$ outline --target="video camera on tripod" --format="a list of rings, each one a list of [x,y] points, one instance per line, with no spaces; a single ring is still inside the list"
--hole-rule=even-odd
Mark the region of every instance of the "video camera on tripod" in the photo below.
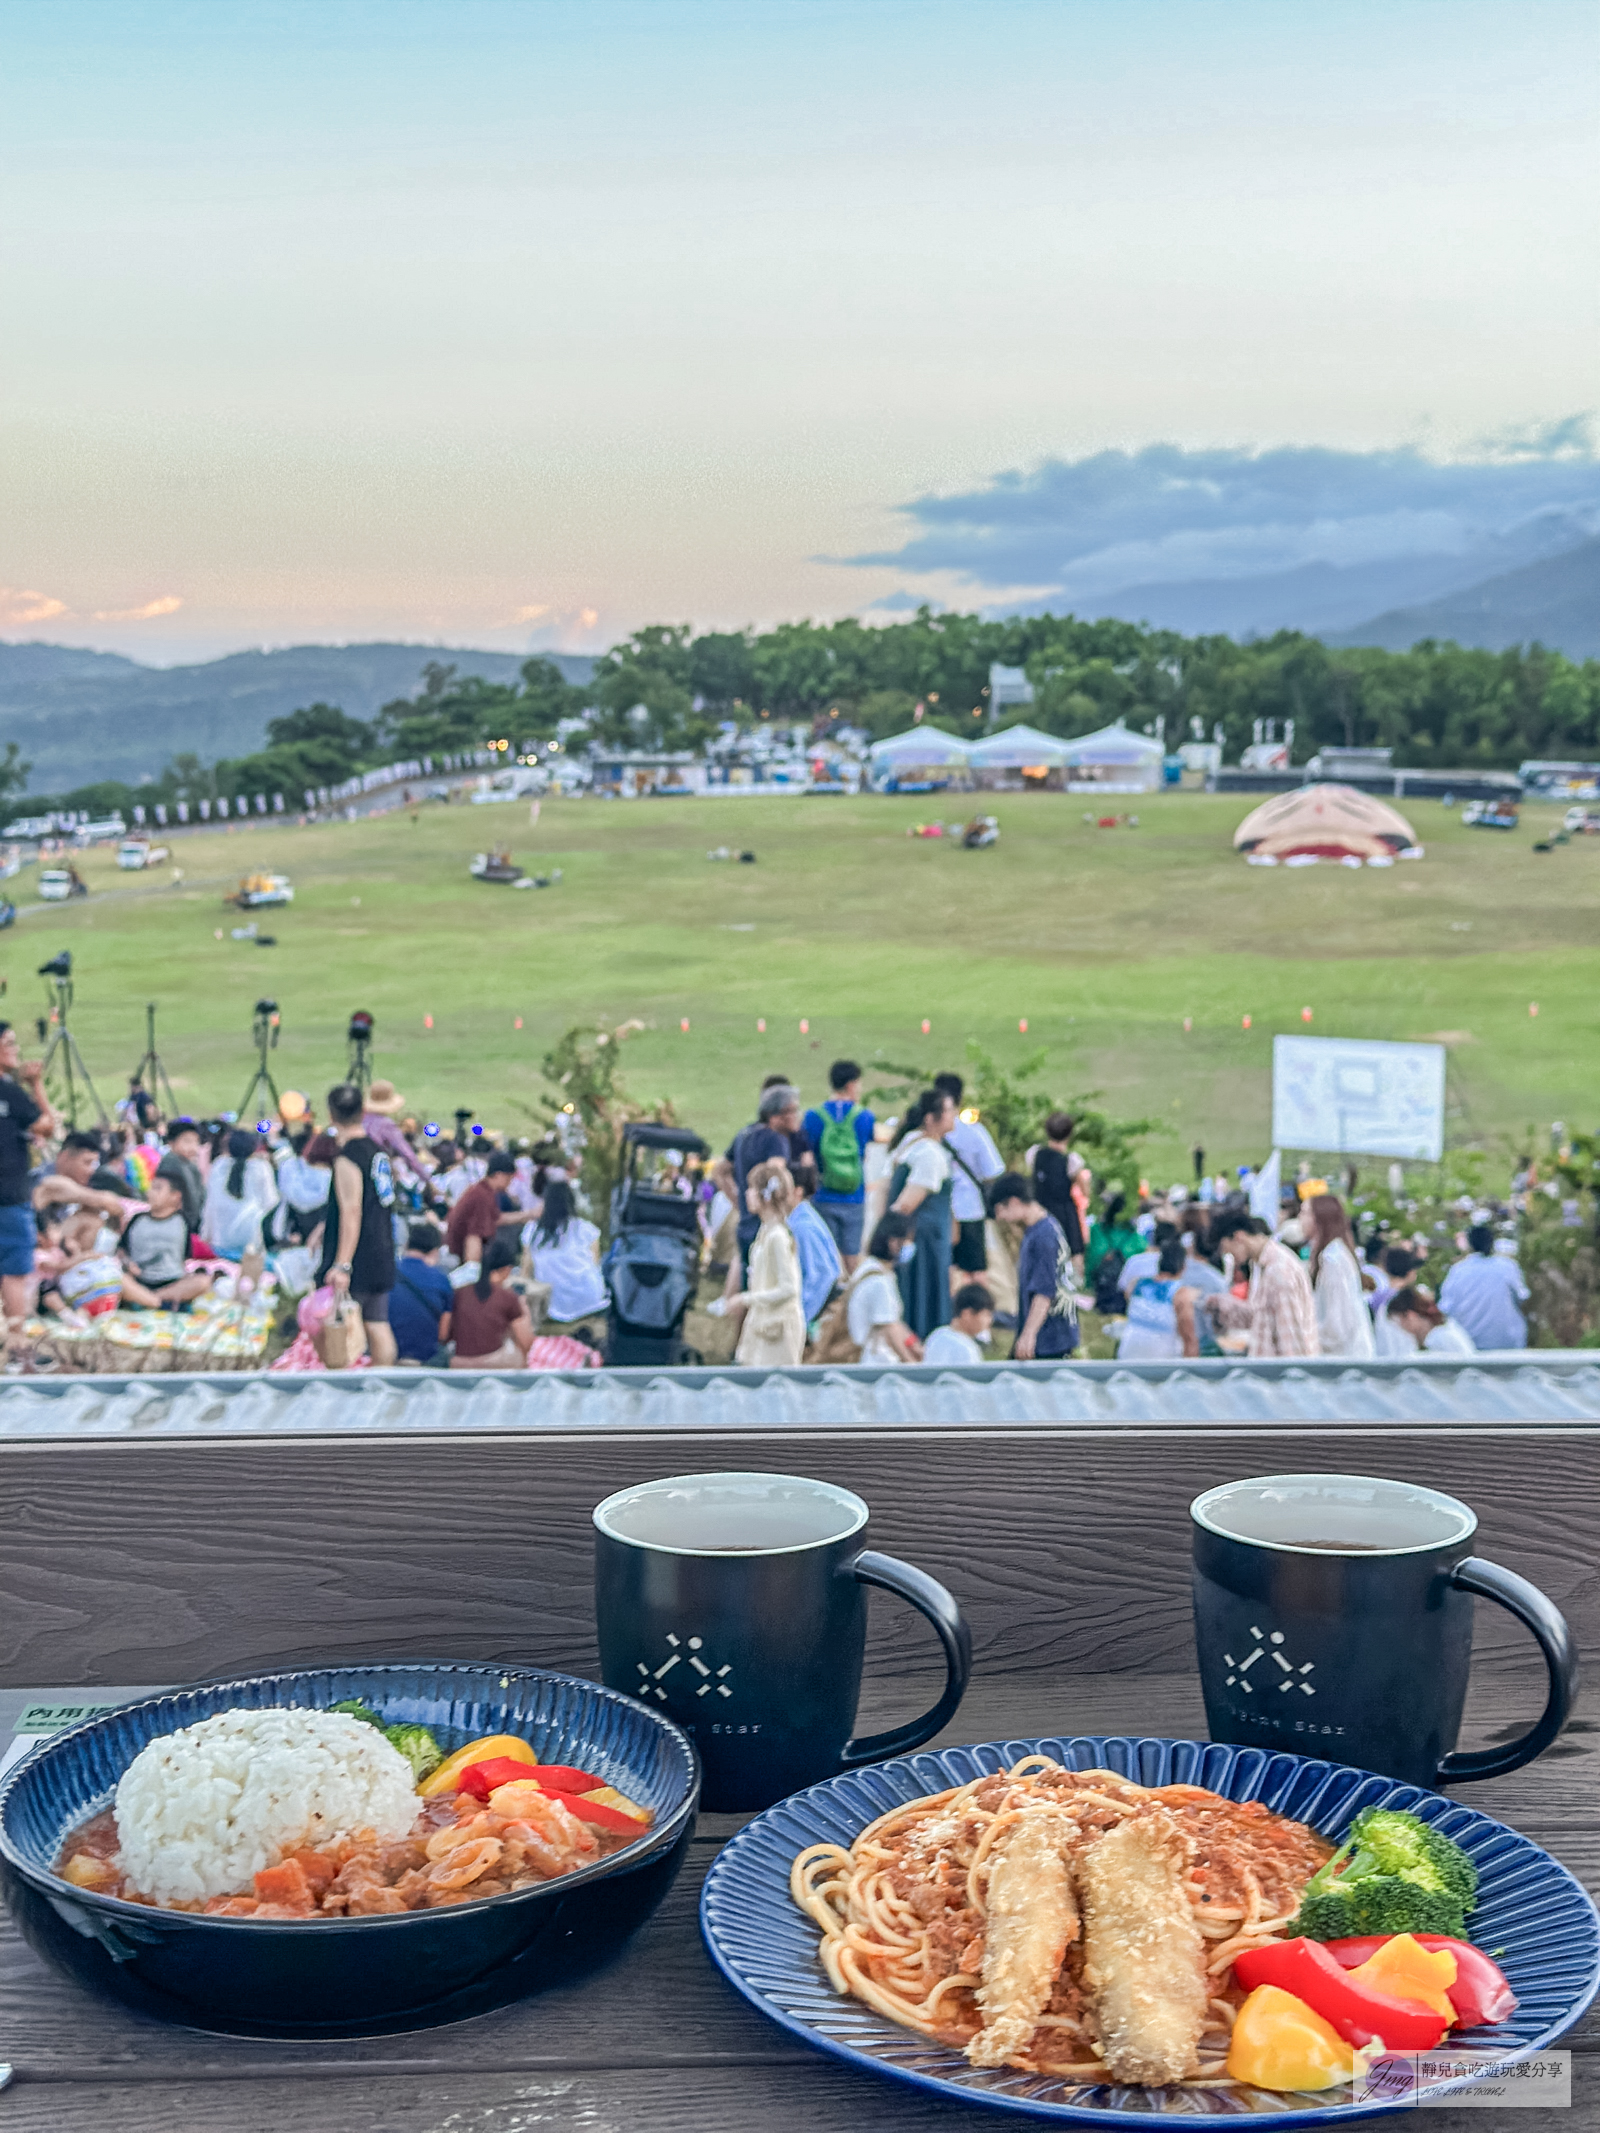
[[[281,1026],[281,1011],[276,1000],[264,997],[257,1000],[253,1013],[252,1038],[257,1050],[257,1066],[239,1106],[237,1115],[243,1121],[254,1103],[257,1122],[268,1115],[276,1118],[280,1112],[280,1098],[268,1064],[268,1053],[277,1047]],[[270,1096],[270,1113],[266,1098]]]
[[[347,1031],[348,1059],[345,1079],[364,1092],[371,1082],[372,1076],[370,1054],[373,1041],[375,1024],[373,1015],[363,1010],[356,1010],[351,1014]]]
[[[111,1123],[68,1024],[74,993],[72,951],[64,949],[37,968],[37,974],[47,981],[51,1003],[49,1016],[38,1018],[39,1035],[45,1047],[42,1072],[47,1083],[53,1071],[59,1073],[62,1089],[60,1105],[73,1129],[77,1128],[81,1089],[92,1103],[101,1128]]]

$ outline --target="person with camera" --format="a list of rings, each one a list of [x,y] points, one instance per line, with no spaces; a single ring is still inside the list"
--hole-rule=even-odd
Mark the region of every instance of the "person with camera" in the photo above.
[[[364,1133],[364,1094],[356,1084],[342,1083],[328,1091],[328,1114],[336,1146],[333,1168],[333,1186],[317,1286],[328,1285],[340,1303],[347,1295],[360,1308],[372,1362],[380,1367],[396,1362],[396,1342],[389,1323],[389,1300],[396,1278],[393,1226],[395,1188],[390,1158]]]
[[[32,1201],[32,1158],[37,1145],[57,1131],[57,1119],[44,1089],[41,1063],[21,1061],[19,1035],[9,1022],[0,1022],[0,1293],[6,1316],[8,1351],[23,1345],[23,1328],[30,1307],[36,1233]]]

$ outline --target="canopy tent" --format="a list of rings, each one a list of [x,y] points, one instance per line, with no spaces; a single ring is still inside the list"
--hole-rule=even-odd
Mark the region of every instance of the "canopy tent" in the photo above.
[[[1233,845],[1254,863],[1318,860],[1388,862],[1398,855],[1421,856],[1412,826],[1394,807],[1349,785],[1319,784],[1274,796],[1249,814],[1234,833]]]
[[[1064,743],[1067,750],[1065,761],[1073,768],[1118,768],[1143,769],[1154,763],[1159,765],[1165,754],[1164,743],[1152,737],[1135,733],[1118,723]]]
[[[965,767],[970,750],[952,736],[935,727],[918,726],[873,744],[869,756],[874,770],[898,771],[913,766]]]
[[[1066,767],[1070,760],[1070,744],[1024,724],[1018,724],[971,745],[966,752],[973,770],[1022,770],[1045,771]]]

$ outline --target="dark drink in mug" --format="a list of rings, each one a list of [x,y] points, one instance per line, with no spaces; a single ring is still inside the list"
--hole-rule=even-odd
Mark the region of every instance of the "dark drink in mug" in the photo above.
[[[1571,1707],[1577,1664],[1566,1623],[1554,1604],[1530,1582],[1470,1552],[1477,1517],[1459,1500],[1415,1484],[1361,1476],[1294,1474],[1245,1479],[1210,1490],[1194,1500],[1194,1618],[1200,1671],[1211,1738],[1322,1757],[1427,1786],[1500,1774],[1532,1760],[1558,1735]],[[1527,1734],[1492,1750],[1455,1752],[1470,1669],[1474,1594],[1497,1601],[1526,1624],[1542,1648],[1549,1680],[1545,1711]]]
[[[962,1699],[970,1668],[970,1636],[959,1608],[947,1589],[913,1566],[864,1547],[868,1505],[848,1490],[801,1477],[734,1472],[670,1477],[620,1491],[596,1507],[596,1607],[603,1680],[665,1712],[692,1734],[704,1767],[703,1802],[708,1809],[757,1810],[820,1778],[921,1746],[949,1721]],[[852,1740],[865,1648],[867,1586],[894,1592],[928,1616],[944,1648],[948,1681],[939,1702],[917,1720],[882,1735]]]

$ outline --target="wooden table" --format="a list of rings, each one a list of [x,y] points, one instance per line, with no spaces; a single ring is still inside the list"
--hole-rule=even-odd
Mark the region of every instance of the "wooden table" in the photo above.
[[[976,1679],[946,1742],[1068,1732],[1205,1733],[1188,1620],[1188,1502],[1201,1488],[1236,1475],[1311,1469],[1405,1476],[1465,1496],[1481,1513],[1480,1550],[1544,1585],[1592,1651],[1600,1623],[1593,1536],[1600,1531],[1600,1468],[1594,1431],[1506,1426],[1322,1430],[1225,1428],[880,1430],[479,1438],[22,1444],[0,1452],[0,1686],[30,1692],[202,1678],[262,1664],[417,1657],[506,1659],[594,1672],[588,1510],[632,1479],[719,1466],[809,1473],[860,1489],[874,1509],[872,1540],[943,1577],[965,1604],[974,1627]],[[748,2127],[990,2133],[1003,2121],[978,2108],[936,2106],[800,2048],[725,1987],[700,1948],[695,1909],[704,1871],[739,1818],[705,1816],[677,1889],[615,1968],[584,1984],[466,2024],[368,2043],[280,2045],[183,2033],[90,2001],[45,1969],[8,1929],[0,1944],[0,2054],[17,2072],[0,2101],[0,2133],[322,2133],[526,2133],[537,2127],[624,2133],[741,2133]],[[1465,1789],[1463,1796],[1539,1841],[1595,1888],[1600,1882],[1600,1727],[1584,1714],[1532,1769]],[[1482,1607],[1467,1744],[1520,1730],[1542,1701],[1542,1666],[1498,1610]],[[931,1635],[875,1596],[863,1725],[876,1728],[923,1706],[935,1688]],[[1577,2032],[1572,2133],[1600,2133],[1600,2028],[1591,2017]],[[1425,2133],[1482,2133],[1506,2113],[1431,2113]]]

